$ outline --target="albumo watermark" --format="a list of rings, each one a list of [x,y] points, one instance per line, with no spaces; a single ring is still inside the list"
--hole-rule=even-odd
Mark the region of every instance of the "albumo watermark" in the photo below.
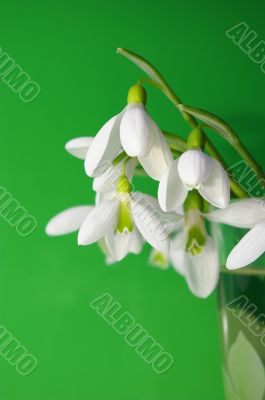
[[[120,303],[114,299],[109,293],[104,293],[104,294],[90,302],[90,307],[98,313],[119,335],[123,336],[126,343],[135,350],[137,354],[141,356],[146,363],[150,364],[156,373],[161,374],[167,371],[174,363],[174,359],[172,355],[164,351],[163,347],[143,328],[141,324],[137,323],[132,315],[128,311],[124,311]]]
[[[11,366],[16,367],[17,372],[21,375],[25,376],[31,374],[36,368],[38,363],[36,358],[22,345],[20,343],[6,328],[6,327],[0,324],[0,354]]]
[[[259,308],[244,295],[241,295],[230,302],[226,304],[226,309],[233,314],[233,316],[239,320],[254,336],[259,337],[261,344],[265,346],[265,313],[257,313]]]
[[[19,95],[20,99],[24,102],[28,103],[33,101],[39,95],[40,91],[40,87],[37,82],[33,81],[29,75],[19,66],[11,56],[0,47],[0,79],[15,93]]]
[[[24,237],[28,236],[34,232],[38,225],[37,220],[30,214],[28,212],[3,186],[0,186],[0,216],[12,227],[16,228],[17,233],[21,236]]]
[[[259,65],[262,72],[265,73],[265,41],[260,39],[257,33],[249,27],[247,23],[241,22],[229,29],[225,32],[226,36],[233,41],[233,43],[239,47],[253,62]]]

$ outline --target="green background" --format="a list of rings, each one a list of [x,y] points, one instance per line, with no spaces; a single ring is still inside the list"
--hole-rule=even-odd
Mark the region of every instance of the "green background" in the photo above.
[[[149,247],[138,257],[131,255],[117,265],[107,267],[97,245],[81,248],[76,245],[76,234],[58,238],[47,238],[44,233],[45,224],[56,213],[68,207],[94,202],[90,179],[85,176],[82,161],[73,158],[64,151],[64,143],[73,137],[96,134],[102,123],[125,107],[127,88],[143,75],[134,65],[114,52],[117,47],[126,47],[150,59],[164,75],[184,102],[216,112],[233,125],[260,162],[264,164],[264,136],[265,130],[264,109],[265,77],[260,68],[225,36],[225,31],[242,20],[258,33],[260,40],[265,38],[264,5],[257,1],[198,1],[190,2],[163,0],[153,2],[145,0],[101,1],[23,1],[1,3],[0,45],[41,86],[41,93],[34,102],[26,104],[0,80],[1,144],[0,153],[1,183],[38,221],[38,228],[30,237],[22,238],[4,220],[0,218],[0,321],[38,360],[38,368],[29,376],[23,377],[0,356],[0,400],[37,399],[65,399],[165,400],[222,399],[221,356],[215,293],[205,301],[191,295],[183,279],[172,269],[163,272],[148,265]],[[108,291],[175,358],[174,366],[163,375],[158,375],[89,306],[89,301]],[[187,128],[172,105],[152,87],[149,93],[148,110],[162,128],[185,135]],[[137,177],[135,184],[138,189],[155,194],[157,183]],[[224,152],[230,166],[238,158],[221,139],[216,139],[217,146]]]

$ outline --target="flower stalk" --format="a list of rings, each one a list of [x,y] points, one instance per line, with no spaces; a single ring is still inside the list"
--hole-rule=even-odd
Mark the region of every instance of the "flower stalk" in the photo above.
[[[196,129],[199,125],[194,117],[195,113],[191,113],[189,107],[184,106],[180,99],[166,81],[158,70],[148,61],[142,57],[126,49],[118,48],[116,52],[126,57],[133,62],[146,73],[148,74],[153,82],[155,87],[159,88],[181,113],[186,122],[189,124],[192,129]],[[261,168],[240,140],[239,138],[227,124],[224,125],[229,128],[228,130],[230,137],[229,143],[256,173],[258,177],[262,180],[263,185],[265,186],[265,175]],[[230,180],[230,185],[232,181],[231,189],[237,197],[243,198],[247,196],[246,192],[233,180]],[[215,155],[219,154],[213,145],[209,141],[206,134],[204,132],[206,139],[206,145]],[[151,83],[149,78],[146,83]],[[140,82],[144,82],[143,78]],[[220,160],[219,156],[217,159]]]

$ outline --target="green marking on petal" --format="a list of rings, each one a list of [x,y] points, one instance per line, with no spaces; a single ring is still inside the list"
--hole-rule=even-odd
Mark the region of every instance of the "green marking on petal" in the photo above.
[[[115,231],[116,232],[124,233],[125,232],[132,232],[133,230],[133,223],[131,215],[130,205],[128,200],[122,200],[124,201],[120,201],[118,211],[118,222]]]
[[[165,254],[156,250],[157,249],[152,249],[149,259],[150,264],[154,266],[161,267],[159,268],[165,269],[169,267],[169,263],[168,259]]]
[[[189,229],[188,233],[188,237],[186,245],[186,251],[190,252],[193,255],[197,255],[201,253],[203,249],[203,247],[206,241],[206,238],[204,234],[199,226],[194,225]]]

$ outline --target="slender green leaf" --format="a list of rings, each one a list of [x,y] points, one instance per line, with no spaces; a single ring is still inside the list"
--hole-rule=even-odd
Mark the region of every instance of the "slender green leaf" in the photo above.
[[[177,106],[180,102],[178,98],[167,83],[163,77],[155,67],[143,57],[126,49],[122,48],[118,48],[117,53],[122,55],[124,56],[135,64],[147,74],[155,84],[157,84],[160,90]]]
[[[200,119],[203,122],[209,127],[213,129],[218,133],[224,138],[231,143],[235,140],[236,136],[236,134],[230,126],[224,121],[220,118],[213,114],[207,111],[197,108],[184,105],[180,104],[179,107],[180,110],[185,112],[191,115],[196,118]]]
[[[165,84],[164,83],[164,80],[159,72],[157,71],[155,67],[142,57],[126,49],[120,48],[118,48],[116,52],[124,56],[134,63],[141,69],[153,80],[157,83],[161,85]]]

